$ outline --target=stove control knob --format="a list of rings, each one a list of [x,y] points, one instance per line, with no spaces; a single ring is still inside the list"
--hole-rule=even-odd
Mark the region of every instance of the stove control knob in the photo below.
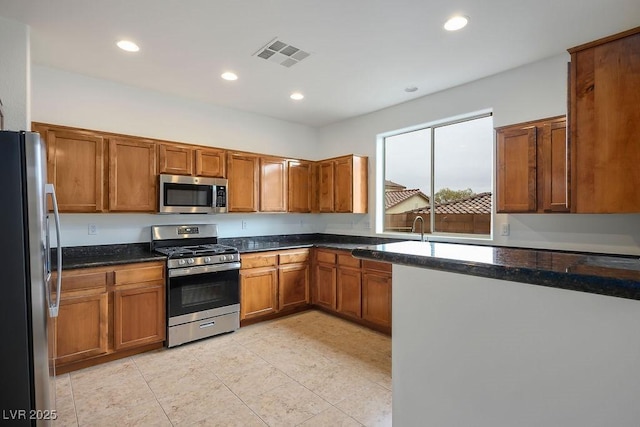
[[[191,265],[192,264],[194,264],[195,260],[193,258],[189,258],[187,261],[187,263]]]
[[[186,260],[182,259],[180,259],[179,261],[178,259],[178,264],[181,265],[182,265],[186,264]]]
[[[223,255],[222,255],[219,257],[220,261],[226,261],[227,259],[227,257]]]
[[[211,257],[205,257],[204,260],[205,263],[211,263],[212,260]]]

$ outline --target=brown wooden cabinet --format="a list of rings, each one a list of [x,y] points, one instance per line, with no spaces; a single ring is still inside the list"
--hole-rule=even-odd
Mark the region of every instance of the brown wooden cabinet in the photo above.
[[[334,162],[331,160],[323,161],[318,163],[318,187],[317,191],[318,203],[318,208],[319,212],[334,212]]]
[[[166,334],[165,311],[165,293],[164,264],[145,265],[137,264],[129,268],[121,268],[115,271],[114,314],[114,350],[119,350],[156,342],[164,341]]]
[[[157,212],[157,183],[156,156],[157,144],[151,140],[116,138],[110,138],[109,143],[109,210],[113,212]]]
[[[386,327],[391,327],[391,297],[392,287],[391,264],[372,261],[363,261],[362,265],[363,269],[362,280],[362,318],[373,323]]]
[[[173,144],[161,143],[163,144],[159,144],[159,173],[164,174],[193,175],[193,162],[194,154],[192,148]]]
[[[572,211],[580,213],[640,213],[640,192],[637,187],[640,182],[640,143],[640,63],[640,27],[625,32],[570,49],[571,58],[569,90],[570,100],[569,104],[571,163],[571,191]]]
[[[289,160],[287,168],[288,176],[288,206],[287,210],[290,212],[297,212],[306,213],[311,212],[312,208],[313,181],[312,176],[312,162],[296,160]]]
[[[97,292],[92,294],[77,296],[63,296],[60,303],[59,313],[55,321],[56,335],[56,364],[64,364],[104,354],[108,352],[108,292]]]
[[[227,168],[229,184],[228,193],[228,212],[254,212],[258,211],[259,189],[259,157],[251,154],[241,153],[230,153],[227,155],[228,163]]]
[[[105,169],[105,146],[103,137],[92,132],[76,129],[57,128],[34,122],[32,129],[40,134],[46,144],[47,170],[47,180],[55,186],[59,211],[65,213],[92,213],[104,211]]]
[[[315,274],[313,288],[314,289],[312,303],[346,318],[387,333],[391,333],[391,264],[372,261],[361,261],[353,257],[349,251],[326,249],[315,249]]]
[[[54,322],[56,365],[58,372],[62,373],[154,348],[162,347],[166,331],[165,304],[165,262],[146,262],[106,267],[67,270],[63,270],[59,313]]]
[[[257,253],[253,254],[241,254],[240,287],[241,296],[240,299],[240,316],[241,320],[248,319],[274,313],[277,311],[277,255],[273,253],[266,254],[262,253]]]
[[[265,212],[287,212],[288,184],[287,162],[284,158],[270,157],[260,157],[260,188],[259,193],[260,207],[260,211]]]
[[[216,149],[207,149],[201,148],[195,150],[195,171],[197,176],[224,178],[226,177],[226,153],[224,150]]]
[[[337,279],[336,256],[334,251],[319,249],[315,249],[315,273],[313,291],[313,304],[325,307],[332,310],[336,310],[337,304]]]
[[[337,298],[336,307],[337,311],[353,317],[360,318],[362,314],[362,289],[361,282],[362,280],[360,260],[353,257],[348,253],[337,253]]]
[[[307,306],[310,302],[310,250],[307,248],[300,248],[278,252],[278,310],[281,311]]]
[[[497,212],[502,213],[535,212],[569,212],[568,188],[569,168],[566,133],[566,117],[555,117],[547,119],[496,128],[497,140],[496,148],[497,168],[496,187],[497,197]]]
[[[368,208],[368,157],[350,155],[319,162],[318,181],[318,203],[320,212],[362,213],[366,213]]]
[[[275,251],[245,254],[241,255],[240,285],[241,289],[241,320],[261,317],[272,314],[308,305],[309,301],[309,250],[305,248],[282,251]]]

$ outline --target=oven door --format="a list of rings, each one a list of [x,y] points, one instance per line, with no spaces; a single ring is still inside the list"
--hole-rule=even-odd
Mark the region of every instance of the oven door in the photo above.
[[[236,262],[216,265],[181,268],[169,270],[168,287],[168,309],[169,317],[173,318],[194,313],[202,312],[239,304],[239,271],[240,263]]]

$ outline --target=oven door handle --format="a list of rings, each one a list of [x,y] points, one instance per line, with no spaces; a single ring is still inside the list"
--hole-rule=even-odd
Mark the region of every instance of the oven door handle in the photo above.
[[[234,262],[232,263],[228,263],[212,265],[190,267],[171,269],[168,272],[169,277],[176,277],[192,275],[208,273],[225,271],[234,270],[240,270],[241,262]]]

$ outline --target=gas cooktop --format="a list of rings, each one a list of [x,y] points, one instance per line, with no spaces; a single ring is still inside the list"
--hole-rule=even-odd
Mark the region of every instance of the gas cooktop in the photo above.
[[[220,244],[204,244],[202,245],[172,246],[168,247],[155,248],[155,251],[171,258],[176,258],[200,256],[227,254],[233,254],[238,252],[237,248]]]

